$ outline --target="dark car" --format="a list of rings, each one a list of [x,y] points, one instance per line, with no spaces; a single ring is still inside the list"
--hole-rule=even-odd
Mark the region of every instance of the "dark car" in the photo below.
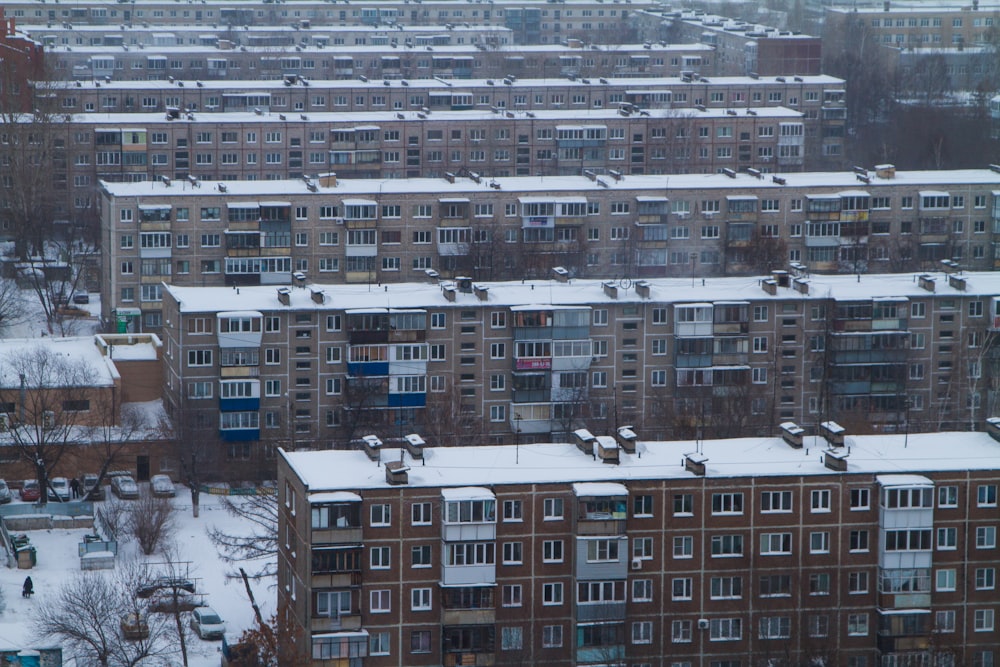
[[[5,480],[0,479],[0,504],[4,504],[12,502],[12,495],[10,490]]]
[[[82,478],[82,494],[85,499],[91,501],[100,500],[104,500],[105,496],[105,492],[104,487],[98,484],[98,475],[94,474],[84,474]]]

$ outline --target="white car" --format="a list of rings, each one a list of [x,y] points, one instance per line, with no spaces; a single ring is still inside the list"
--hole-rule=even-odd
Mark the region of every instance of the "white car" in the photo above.
[[[176,497],[175,487],[169,476],[161,474],[150,477],[150,486],[153,496],[158,497]]]
[[[205,606],[195,608],[192,612],[190,623],[191,629],[202,639],[222,639],[226,628],[225,623],[216,611],[210,607]]]
[[[71,492],[69,483],[67,478],[63,477],[54,477],[49,480],[50,489],[47,494],[48,500],[66,502],[70,500]]]

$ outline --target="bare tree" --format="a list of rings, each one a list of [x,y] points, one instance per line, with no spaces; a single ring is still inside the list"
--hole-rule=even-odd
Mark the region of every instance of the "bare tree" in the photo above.
[[[38,346],[10,354],[0,371],[0,386],[8,388],[0,391],[1,401],[15,409],[7,415],[11,426],[7,431],[8,441],[21,459],[34,466],[37,480],[42,491],[40,503],[46,503],[50,474],[71,446],[81,444],[88,421],[91,401],[102,392],[112,390],[101,385],[95,371],[85,362],[49,347]]]
[[[155,552],[162,543],[170,537],[174,527],[171,502],[165,498],[158,498],[149,493],[145,493],[132,503],[128,526],[144,554],[149,555]]]
[[[242,570],[249,562],[258,564],[256,571],[249,575],[255,579],[270,578],[276,576],[276,556],[278,552],[277,526],[278,512],[277,493],[258,493],[254,495],[231,497],[220,497],[220,503],[229,515],[240,520],[238,533],[231,528],[209,527],[206,532],[223,561]],[[234,577],[239,576],[235,571],[228,575]]]
[[[79,311],[71,306],[71,300],[74,294],[85,290],[86,265],[95,259],[97,252],[94,247],[70,239],[62,243],[46,240],[40,241],[35,248],[35,254],[25,260],[27,264],[22,272],[22,278],[36,296],[38,304],[46,318],[48,333],[63,336],[73,335],[77,328]]]
[[[163,617],[149,613],[148,600],[136,598],[133,594],[140,582],[137,568],[122,566],[113,577],[101,572],[82,572],[62,586],[53,598],[38,606],[34,621],[39,638],[57,640],[75,652],[79,661],[104,667],[133,667],[148,660],[165,656],[171,649],[167,636],[167,626]]]
[[[424,414],[423,432],[428,440],[439,446],[450,446],[482,444],[486,437],[486,430],[481,415],[476,412],[475,406],[462,402],[458,388],[453,385],[447,391],[429,393]]]
[[[27,311],[24,295],[14,280],[4,278],[0,278],[0,334],[10,327],[20,324],[24,321]]]

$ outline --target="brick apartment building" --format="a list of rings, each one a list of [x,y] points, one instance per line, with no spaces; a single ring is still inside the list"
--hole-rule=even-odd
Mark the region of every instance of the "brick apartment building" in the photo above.
[[[211,0],[195,5],[182,6],[170,0],[139,0],[125,4],[112,0],[96,0],[84,6],[44,7],[34,0],[16,0],[6,5],[7,11],[19,21],[35,24],[53,22],[81,25],[104,25],[115,28],[132,23],[156,25],[209,26],[213,24],[242,28],[246,26],[307,25],[315,27],[363,25],[386,26],[469,24],[502,26],[511,30],[518,44],[556,43],[572,37],[586,38],[605,37],[611,42],[624,42],[631,33],[627,21],[636,10],[655,6],[648,0],[615,1],[591,0],[571,0],[557,5],[541,0],[503,0],[467,2],[459,0],[436,0],[409,4],[389,3],[373,6],[343,2],[337,6],[317,0],[301,0],[292,5],[261,3],[253,6],[229,0]]]
[[[489,178],[469,177],[393,180],[316,180],[236,182],[103,183],[101,198],[103,318],[110,322],[114,308],[125,308],[142,319],[142,330],[157,331],[162,324],[161,281],[181,286],[290,284],[294,271],[305,272],[314,282],[378,284],[423,280],[428,268],[445,277],[469,276],[478,281],[547,278],[557,264],[577,278],[707,277],[731,274],[756,275],[800,261],[814,272],[880,272],[938,270],[942,259],[958,259],[967,270],[993,269],[1000,175],[990,170],[903,172],[884,165],[878,172],[826,172],[789,174],[768,178],[764,174]],[[658,140],[650,138],[639,145],[650,149]],[[629,135],[619,142],[631,147]]]
[[[566,437],[581,426],[595,430],[629,423],[653,439],[766,435],[776,422],[791,420],[808,427],[833,418],[855,432],[933,431],[972,428],[997,409],[995,382],[1000,373],[996,355],[1000,277],[988,272],[944,275],[776,276],[769,279],[724,278],[617,281],[564,280],[479,283],[468,280],[400,284],[202,287],[156,286],[161,291],[167,412],[176,420],[199,427],[199,438],[220,461],[246,462],[249,470],[271,465],[274,445],[322,449],[341,448],[370,431],[397,438],[415,429],[435,444],[527,443]]]
[[[418,436],[396,449],[371,436],[362,451],[280,452],[278,466],[279,517],[278,602],[297,634],[296,647],[316,665],[635,665],[693,667],[820,663],[853,667],[924,664],[993,665],[998,647],[996,619],[997,443],[983,432],[847,437],[832,423],[828,441],[787,424],[786,437],[656,443],[604,436],[580,445],[550,444],[492,447],[422,447]]]

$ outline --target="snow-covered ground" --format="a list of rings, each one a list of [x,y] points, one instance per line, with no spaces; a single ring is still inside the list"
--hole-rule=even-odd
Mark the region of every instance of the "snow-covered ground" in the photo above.
[[[21,320],[4,328],[0,337],[5,338],[30,338],[41,337],[49,335],[44,311],[39,304],[37,295],[32,289],[21,289],[19,292],[24,303],[24,315]],[[98,332],[101,307],[100,295],[96,293],[89,293],[90,303],[73,306],[88,313],[89,317],[64,318],[63,327],[66,335],[75,336],[83,336],[92,335]],[[58,336],[62,334],[57,330],[52,335]]]
[[[239,532],[239,520],[228,515],[219,503],[218,497],[202,493],[200,497],[200,518],[192,518],[189,492],[179,486],[177,498],[173,499],[176,528],[172,539],[180,561],[190,561],[190,577],[196,581],[198,593],[206,593],[205,602],[216,609],[227,623],[227,635],[237,635],[254,624],[254,614],[242,580],[227,577],[232,568],[221,561],[206,534],[206,527],[215,526]],[[44,605],[56,595],[61,585],[81,573],[77,548],[84,534],[92,531],[81,529],[54,529],[26,532],[37,551],[37,566],[30,570],[10,569],[0,566],[0,585],[7,607],[0,615],[0,647],[15,647],[21,649],[53,644],[39,642],[33,631],[33,611],[40,605]],[[192,634],[188,643],[190,667],[218,667],[221,659],[221,641],[203,641]],[[252,582],[255,597],[265,618],[269,618],[275,611],[273,581]],[[152,563],[162,562],[162,557],[155,555],[147,557],[137,556],[134,542],[120,546],[118,559],[133,557],[143,558]],[[28,600],[21,597],[21,587],[27,575],[32,577],[36,595]],[[170,664],[181,665],[179,654]]]

